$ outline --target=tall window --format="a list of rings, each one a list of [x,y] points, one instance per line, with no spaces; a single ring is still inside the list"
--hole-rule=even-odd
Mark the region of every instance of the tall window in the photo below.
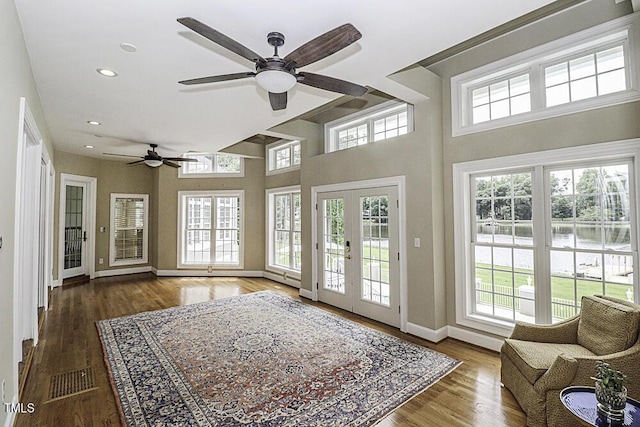
[[[533,307],[534,264],[532,214],[531,172],[512,173],[472,176],[472,184],[475,188],[475,231],[472,242],[475,261],[474,281],[475,285],[475,310],[479,313],[511,321],[523,318],[522,314],[529,316],[535,314],[530,310],[526,310],[526,305]]]
[[[549,172],[547,190],[550,197],[550,208],[548,212],[551,224],[550,248],[553,321],[561,320],[577,314],[580,309],[580,300],[583,295],[602,294],[632,300],[634,292],[633,279],[634,254],[631,239],[632,233],[630,221],[632,217],[630,186],[629,180],[631,163],[627,162],[614,162],[606,166],[592,165],[554,169]]]
[[[637,50],[633,49],[632,32],[638,30],[640,20],[637,15],[629,15],[571,35],[452,77],[451,82],[451,95],[453,122],[452,135],[456,136],[611,105],[640,100],[640,81],[630,65],[636,61]]]
[[[269,145],[267,149],[267,168],[268,174],[284,172],[299,168],[301,161],[301,148],[300,141],[277,142]]]
[[[637,302],[640,289],[638,274],[634,267],[638,262],[638,215],[636,211],[637,179],[634,175],[634,166],[640,157],[639,141],[585,147],[454,165],[455,176],[456,278],[457,322],[464,325],[481,328],[490,332],[507,335],[516,320],[543,323],[563,321],[579,313],[582,295],[602,294]],[[598,159],[603,151],[612,157],[606,160]]]
[[[180,266],[184,267],[202,265],[219,266],[241,268],[243,261],[242,228],[242,219],[243,191],[192,192],[188,191],[179,192],[180,206],[180,219],[181,227],[179,231],[180,253]]]
[[[270,269],[293,272],[296,276],[300,274],[301,266],[301,199],[299,186],[268,190],[267,195],[269,215],[268,222],[268,265]]]
[[[147,264],[148,256],[148,194],[121,194],[111,193],[111,212],[110,255],[109,266],[140,264]]]
[[[198,160],[197,162],[183,162],[179,171],[179,177],[184,178],[210,177],[215,176],[243,176],[243,162],[241,157],[236,155],[221,153],[212,154],[208,153],[187,153],[182,156],[188,158],[192,158]]]
[[[326,124],[325,131],[326,151],[330,152],[354,147],[403,135],[413,131],[413,109],[409,104],[390,101],[352,115]]]

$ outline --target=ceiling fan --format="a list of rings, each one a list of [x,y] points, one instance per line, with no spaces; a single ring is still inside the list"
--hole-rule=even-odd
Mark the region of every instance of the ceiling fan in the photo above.
[[[158,167],[164,164],[178,169],[180,165],[173,162],[197,162],[197,159],[180,157],[161,157],[155,150],[159,145],[152,143],[150,144],[151,150],[147,150],[147,156],[135,156],[110,153],[103,153],[103,154],[112,156],[129,157],[142,159],[127,163],[130,165],[143,163],[150,167]]]
[[[287,104],[287,91],[293,87],[296,82],[322,89],[352,96],[362,96],[367,92],[367,88],[350,82],[322,75],[306,72],[297,72],[296,69],[305,66],[329,56],[350,45],[361,38],[361,33],[352,25],[348,23],[338,27],[319,36],[308,42],[282,58],[278,54],[278,48],[284,45],[284,35],[278,32],[270,32],[267,36],[267,43],[274,47],[274,55],[266,59],[234,40],[199,21],[190,17],[178,18],[180,23],[213,42],[255,63],[255,73],[251,71],[206,77],[180,81],[179,84],[192,85],[226,81],[254,77],[259,86],[268,91],[271,105],[274,111],[285,109]]]

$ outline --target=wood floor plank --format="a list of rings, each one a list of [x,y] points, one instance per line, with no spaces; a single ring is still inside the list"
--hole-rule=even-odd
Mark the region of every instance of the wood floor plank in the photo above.
[[[139,274],[127,276],[100,278],[86,284],[54,289],[51,296],[50,309],[45,313],[40,340],[35,352],[22,402],[35,404],[35,412],[31,414],[18,414],[15,426],[93,426],[108,427],[121,425],[114,394],[111,388],[95,323],[99,320],[221,298],[263,290],[269,290],[292,297],[368,326],[449,355],[463,361],[462,365],[437,383],[385,417],[377,426],[381,427],[502,426],[516,427],[525,425],[525,416],[509,391],[499,385],[499,354],[452,339],[446,339],[437,344],[403,333],[396,329],[320,303],[315,303],[299,297],[297,289],[262,278],[158,278],[151,274]],[[93,366],[97,389],[47,403],[51,376]]]

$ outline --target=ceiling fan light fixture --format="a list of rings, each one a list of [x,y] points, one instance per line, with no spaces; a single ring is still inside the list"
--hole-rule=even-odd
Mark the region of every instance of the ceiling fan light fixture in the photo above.
[[[144,162],[146,165],[153,168],[161,166],[163,164],[163,160],[146,159],[145,158]]]
[[[258,73],[255,78],[259,86],[271,93],[281,93],[286,92],[292,88],[297,81],[295,76],[285,71],[275,70],[265,70]]]
[[[115,77],[118,75],[115,71],[107,69],[99,68],[96,71],[103,76],[108,77]]]

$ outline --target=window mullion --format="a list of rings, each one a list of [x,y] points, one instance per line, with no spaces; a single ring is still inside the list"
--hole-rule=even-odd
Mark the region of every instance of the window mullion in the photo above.
[[[534,248],[535,290],[535,311],[536,323],[551,323],[551,305],[550,260],[550,214],[550,196],[547,173],[543,166],[536,166],[533,171],[532,188],[532,209]]]
[[[217,223],[217,214],[218,206],[217,208],[218,197],[210,197],[211,201],[210,218],[209,216],[210,224],[210,234],[209,239],[210,251],[209,249],[210,257],[210,263],[212,266],[215,262],[216,252],[216,245]]]

